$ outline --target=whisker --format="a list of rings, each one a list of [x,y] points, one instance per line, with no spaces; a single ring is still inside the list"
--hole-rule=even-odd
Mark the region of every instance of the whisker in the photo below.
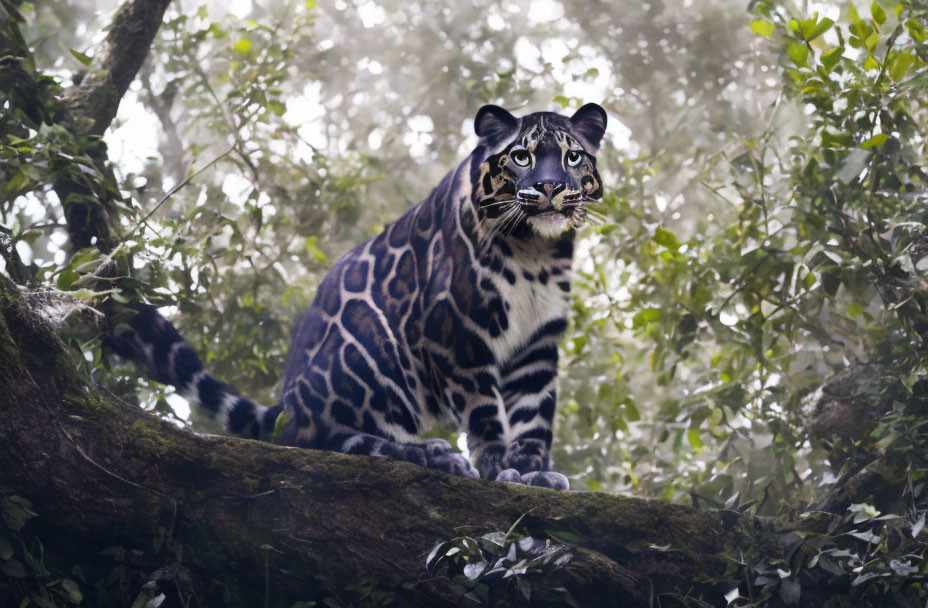
[[[521,207],[514,207],[511,213],[507,217],[504,222],[501,223],[500,230],[503,234],[510,234],[510,228],[514,226],[518,221],[523,213]]]
[[[505,235],[507,227],[518,214],[521,209],[518,207],[514,207],[509,210],[502,216],[497,224],[497,233]]]
[[[587,209],[586,212],[590,217],[594,217],[598,220],[604,223],[611,223],[611,218],[602,213],[598,211]]]
[[[477,243],[482,254],[492,242],[494,238],[500,231],[501,227],[509,217],[519,210],[519,206],[514,204],[509,208],[505,209],[502,214],[492,219],[492,223],[486,231],[480,243]],[[510,200],[505,202],[513,203],[514,201]]]
[[[509,199],[499,200],[489,203],[483,203],[479,206],[482,208],[488,208],[502,205],[511,204],[518,202],[518,199],[514,198]]]
[[[521,222],[524,218],[525,214],[521,208],[517,208],[514,217],[514,219],[510,221],[507,227],[507,234],[510,235],[514,232],[515,228],[518,227]]]
[[[597,226],[602,226],[608,224],[603,218],[592,215],[584,216],[583,220],[585,220],[589,223],[593,224]]]

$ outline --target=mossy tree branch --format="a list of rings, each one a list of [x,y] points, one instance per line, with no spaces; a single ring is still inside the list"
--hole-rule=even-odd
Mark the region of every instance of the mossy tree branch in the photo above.
[[[344,584],[364,577],[420,605],[449,605],[464,591],[443,577],[428,579],[423,562],[434,542],[457,536],[461,525],[480,533],[505,529],[527,512],[526,526],[539,537],[560,530],[587,538],[564,573],[566,589],[583,605],[645,605],[658,594],[695,593],[714,603],[723,591],[710,584],[693,585],[703,575],[720,576],[727,563],[720,555],[732,549],[744,531],[721,514],[666,503],[594,493],[564,493],[488,481],[461,479],[395,461],[275,446],[251,441],[196,435],[102,394],[79,380],[62,344],[5,279],[0,282],[0,361],[0,394],[5,395],[0,423],[0,492],[27,497],[60,542],[88,548],[117,545],[140,552],[142,568],[174,572],[181,595],[202,605],[260,605],[267,588],[271,605],[289,606],[296,600],[320,599],[330,592],[320,581]]]

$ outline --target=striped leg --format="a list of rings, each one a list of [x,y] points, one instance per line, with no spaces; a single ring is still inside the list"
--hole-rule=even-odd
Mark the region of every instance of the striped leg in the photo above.
[[[567,478],[559,473],[551,471],[550,453],[556,396],[557,352],[555,336],[542,336],[526,348],[507,370],[502,379],[502,392],[506,407],[506,415],[511,438],[503,460],[504,469],[499,480],[519,482],[567,491],[569,484]]]
[[[509,435],[503,399],[499,389],[499,375],[495,370],[485,369],[474,375],[474,384],[477,388],[476,394],[465,395],[461,400],[466,403],[463,413],[463,418],[466,424],[468,447],[472,461],[483,479],[495,479],[502,469]]]

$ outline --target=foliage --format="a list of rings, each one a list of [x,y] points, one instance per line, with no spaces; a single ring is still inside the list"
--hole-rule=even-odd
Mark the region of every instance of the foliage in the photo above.
[[[494,606],[517,605],[523,602],[530,602],[534,605],[547,605],[550,601],[557,605],[572,604],[564,589],[556,587],[556,572],[570,562],[572,555],[567,545],[517,532],[524,515],[516,521],[507,532],[495,531],[475,537],[463,536],[437,543],[426,558],[426,568],[433,576],[442,564],[447,566],[446,575],[467,590],[462,599],[462,606]]]
[[[748,567],[747,591],[741,593],[753,601],[775,598],[788,605],[799,605],[802,589],[832,588],[842,594],[825,605],[865,602],[869,605],[906,605],[924,602],[925,544],[920,538],[928,500],[923,480],[928,466],[924,456],[928,441],[924,421],[928,366],[928,294],[924,278],[928,265],[928,223],[924,135],[928,117],[925,104],[926,39],[924,33],[928,9],[917,3],[873,3],[867,20],[850,4],[842,20],[794,17],[783,6],[759,1],[753,29],[764,36],[776,35],[783,50],[788,92],[806,106],[808,132],[790,142],[789,159],[768,170],[762,151],[748,150],[741,162],[756,179],[736,184],[744,204],[742,215],[753,213],[754,264],[784,264],[786,281],[751,291],[776,307],[771,315],[755,304],[746,324],[774,322],[816,333],[847,353],[847,339],[856,341],[861,355],[883,370],[871,407],[889,409],[867,440],[848,449],[851,459],[879,453],[872,470],[889,482],[904,481],[899,513],[882,514],[869,504],[854,504],[846,516],[832,519],[824,532],[798,533],[782,560],[759,559]],[[764,176],[776,170],[791,177],[785,205],[769,206]],[[776,345],[764,343],[766,359],[775,359]],[[790,215],[770,226],[786,207]],[[833,31],[834,44],[820,37]],[[811,511],[803,517],[821,516]]]
[[[323,575],[317,575],[316,578],[329,595],[318,601],[298,601],[290,608],[310,608],[318,606],[324,606],[328,608],[382,608],[386,606],[393,605],[396,598],[394,591],[383,590],[383,585],[373,578],[361,577],[346,585],[339,585],[337,581]]]
[[[824,532],[802,531],[788,533],[785,556],[734,562],[731,570],[733,577],[743,582],[726,596],[732,606],[787,605],[820,605],[832,607],[857,605],[880,606],[923,606],[926,591],[924,582],[928,576],[926,557],[928,546],[924,539],[925,512],[913,523],[896,514],[883,515],[870,504],[854,504],[844,516],[808,513],[807,518],[818,517],[828,519]]]
[[[17,605],[22,608],[33,605],[43,608],[80,605],[83,600],[80,584],[72,578],[49,570],[44,561],[45,550],[41,541],[25,531],[27,521],[35,516],[28,501],[18,496],[5,496],[0,503],[0,513],[2,520],[0,527],[0,602],[4,605]],[[80,571],[76,570],[77,577],[80,581]]]

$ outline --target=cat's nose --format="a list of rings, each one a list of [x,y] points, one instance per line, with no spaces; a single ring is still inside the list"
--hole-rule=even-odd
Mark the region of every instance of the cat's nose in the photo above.
[[[536,182],[532,187],[543,196],[536,202],[539,211],[545,211],[554,205],[552,201],[559,193],[565,189],[564,181],[550,180]]]
[[[566,187],[563,181],[551,180],[537,182],[533,185],[534,189],[541,193],[543,193],[549,201]]]

